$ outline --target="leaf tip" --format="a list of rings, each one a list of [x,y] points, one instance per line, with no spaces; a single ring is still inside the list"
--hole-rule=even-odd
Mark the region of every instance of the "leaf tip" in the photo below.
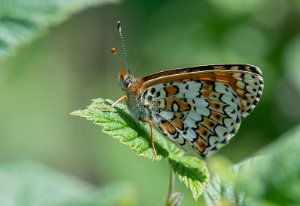
[[[81,116],[79,115],[83,112],[81,110],[77,110],[72,112],[69,114],[75,116]]]

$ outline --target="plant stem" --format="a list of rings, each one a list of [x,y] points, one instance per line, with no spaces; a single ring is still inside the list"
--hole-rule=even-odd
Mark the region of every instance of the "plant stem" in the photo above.
[[[169,183],[168,194],[166,202],[166,206],[170,206],[171,198],[174,190],[175,178],[175,174],[169,162]]]

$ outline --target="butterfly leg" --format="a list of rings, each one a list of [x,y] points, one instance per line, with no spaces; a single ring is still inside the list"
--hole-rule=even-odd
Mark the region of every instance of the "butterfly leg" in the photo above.
[[[153,132],[152,121],[150,120],[141,120],[144,122],[149,124],[150,128],[151,142],[152,148],[154,152],[156,162],[158,159],[157,154],[154,143],[154,136]]]
[[[97,106],[96,108],[100,109],[101,110],[106,110],[110,109],[114,107],[121,101],[124,99],[127,99],[127,95],[124,95],[117,100],[111,105],[107,107],[102,108]]]

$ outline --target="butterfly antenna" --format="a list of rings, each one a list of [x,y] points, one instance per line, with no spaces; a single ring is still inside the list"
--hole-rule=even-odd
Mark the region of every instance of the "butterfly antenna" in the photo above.
[[[129,72],[129,69],[128,56],[127,52],[126,47],[125,41],[122,33],[121,22],[119,21],[117,21],[117,27],[121,40],[124,53],[126,64],[127,67],[123,67],[128,69],[125,70],[128,72]]]
[[[115,56],[118,61],[122,66],[122,68],[125,68],[125,65],[123,61],[118,55],[116,49],[117,48],[111,48],[111,53]]]

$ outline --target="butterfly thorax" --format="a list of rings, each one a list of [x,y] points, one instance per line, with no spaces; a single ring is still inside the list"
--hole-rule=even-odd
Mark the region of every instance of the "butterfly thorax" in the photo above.
[[[120,74],[120,82],[122,89],[122,90],[126,91],[127,100],[126,103],[129,110],[136,120],[147,120],[151,119],[149,109],[143,105],[139,98],[140,96],[137,92],[137,80],[123,68],[122,67]]]
[[[127,99],[126,103],[130,112],[134,117],[137,120],[151,120],[151,115],[150,108],[143,104],[144,103],[140,101],[139,96],[140,95],[137,95],[130,90],[132,88],[129,88],[126,93],[127,97]]]

